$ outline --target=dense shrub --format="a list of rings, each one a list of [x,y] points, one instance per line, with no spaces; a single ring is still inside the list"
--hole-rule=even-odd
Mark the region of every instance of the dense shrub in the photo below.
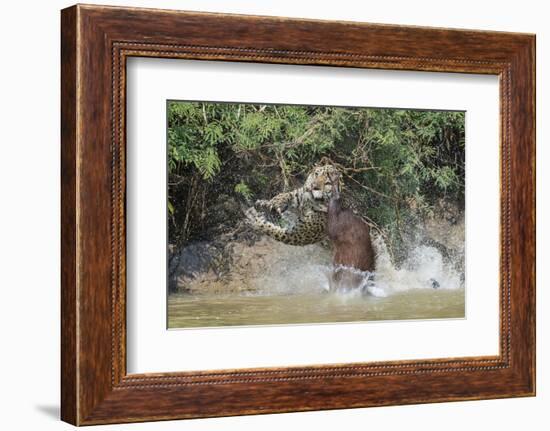
[[[404,224],[413,218],[432,211],[436,202],[442,198],[461,205],[464,197],[464,172],[465,147],[464,112],[393,109],[185,102],[169,101],[168,106],[168,147],[170,242],[179,244],[208,235],[220,223],[219,206],[229,202],[248,204],[259,198],[267,198],[301,184],[311,167],[325,159],[340,164],[344,170],[347,190],[362,212],[393,243],[398,240]],[[233,218],[223,220],[225,225],[236,224],[239,218],[238,205],[233,205]]]

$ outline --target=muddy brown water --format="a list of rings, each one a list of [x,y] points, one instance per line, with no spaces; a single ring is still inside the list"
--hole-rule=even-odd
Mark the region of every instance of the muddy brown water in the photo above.
[[[257,295],[236,294],[228,295],[200,295],[178,294],[170,295],[168,301],[168,328],[185,328],[235,326],[328,323],[390,320],[460,318],[465,317],[465,295],[464,288],[448,289],[417,288],[393,293],[385,297],[379,297],[355,293],[311,292],[295,294]]]

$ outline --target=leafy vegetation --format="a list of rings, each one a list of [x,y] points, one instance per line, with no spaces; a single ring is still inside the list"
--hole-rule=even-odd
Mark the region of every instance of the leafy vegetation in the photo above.
[[[170,241],[179,244],[204,237],[219,228],[220,221],[227,229],[241,219],[240,206],[300,186],[311,168],[322,161],[337,163],[344,169],[346,189],[362,212],[392,244],[399,240],[404,224],[415,218],[432,212],[437,201],[442,198],[461,205],[464,197],[464,183],[465,137],[463,112],[365,108],[185,102],[170,101],[168,105],[168,145]]]

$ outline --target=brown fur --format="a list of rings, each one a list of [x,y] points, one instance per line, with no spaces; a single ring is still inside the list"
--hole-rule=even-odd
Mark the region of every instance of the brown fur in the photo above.
[[[375,255],[370,236],[370,227],[362,218],[356,215],[349,209],[342,207],[338,185],[338,181],[332,181],[336,186],[333,191],[328,207],[327,228],[328,235],[333,245],[334,252],[333,259],[334,266],[342,266],[354,268],[363,272],[365,271],[374,272],[375,268]],[[335,288],[334,283],[351,287],[361,285],[363,276],[355,273],[337,268],[332,275],[331,284],[331,289]]]

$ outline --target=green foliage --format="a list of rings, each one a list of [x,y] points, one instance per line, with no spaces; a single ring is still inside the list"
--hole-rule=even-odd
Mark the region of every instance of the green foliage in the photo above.
[[[252,192],[248,186],[247,185],[247,184],[242,181],[237,184],[236,184],[234,189],[236,193],[237,193],[243,196],[246,200],[250,200],[252,196]]]
[[[274,194],[299,186],[311,168],[325,158],[341,165],[345,170],[346,187],[363,213],[384,231],[391,240],[399,238],[403,223],[424,212],[430,212],[438,199],[446,199],[460,204],[464,197],[464,167],[465,145],[464,112],[389,109],[185,102],[168,103],[168,156],[170,201],[173,206],[173,225],[170,230],[171,241],[183,241],[201,236],[212,227],[210,220],[218,220],[209,212],[218,210],[217,203],[229,197],[237,201],[271,198]],[[236,212],[225,221],[236,223],[241,214]]]
[[[168,202],[168,209],[170,216],[173,216],[175,211],[174,205],[169,201]]]

